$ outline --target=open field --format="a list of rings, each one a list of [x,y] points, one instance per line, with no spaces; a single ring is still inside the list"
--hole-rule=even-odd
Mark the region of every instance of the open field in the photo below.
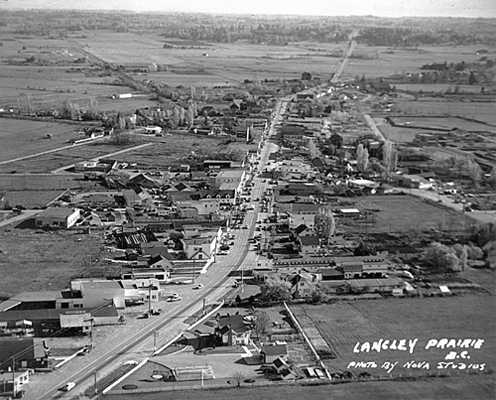
[[[140,137],[135,137],[130,143],[121,145],[116,145],[103,140],[79,146],[66,149],[56,152],[24,160],[14,162],[3,165],[0,165],[0,173],[8,173],[14,171],[17,173],[46,173],[65,166],[97,157],[101,157],[111,153],[133,147],[142,143],[143,139]]]
[[[466,382],[474,377],[468,370],[438,369],[437,362],[442,361],[449,351],[457,349],[424,348],[430,339],[451,338],[462,339],[466,338],[483,339],[484,343],[480,349],[469,349],[470,360],[466,363],[486,363],[486,370],[494,370],[496,361],[496,324],[488,312],[494,304],[494,297],[487,295],[469,295],[460,297],[436,298],[389,299],[368,301],[342,302],[317,306],[301,305],[305,313],[312,318],[321,334],[336,353],[336,359],[325,360],[330,370],[344,370],[351,361],[375,361],[380,367],[372,368],[347,369],[356,374],[366,371],[375,376],[388,376],[388,372],[380,366],[387,361],[400,361],[395,369],[390,372],[393,377],[404,375],[427,375],[431,373],[442,372],[452,375],[459,374]],[[380,352],[354,352],[355,344],[382,339],[419,339],[411,355],[409,351],[384,350]],[[415,369],[404,367],[404,363],[411,360],[430,362],[430,369]]]
[[[254,45],[245,43],[225,44],[214,44],[199,42],[192,46],[190,42],[173,41],[174,48],[163,48],[163,44],[172,42],[158,35],[145,34],[98,32],[89,34],[87,38],[78,41],[86,50],[106,61],[126,65],[148,65],[152,63],[167,66],[167,72],[153,72],[150,76],[154,79],[159,79],[171,85],[188,85],[193,84],[204,85],[203,80],[208,85],[229,82],[236,82],[245,79],[286,78],[299,77],[304,70],[328,78],[334,65],[338,63],[343,48],[341,44],[327,45],[322,49],[314,49],[315,45],[303,43],[293,43],[287,46]]]
[[[419,115],[445,115],[458,116],[475,119],[481,121],[492,124],[496,124],[496,114],[494,111],[494,103],[490,102],[451,101],[442,98],[436,99],[420,99],[417,101],[408,101],[400,100],[395,102],[391,112],[396,113],[404,113],[410,115],[418,114]]]
[[[376,400],[391,399],[414,400],[426,399],[439,400],[466,400],[470,399],[489,400],[494,399],[494,385],[487,377],[474,375],[470,380],[462,380],[454,378],[427,379],[414,382],[408,381],[391,381],[367,382],[333,385],[310,386],[288,385],[271,385],[263,387],[244,387],[240,389],[210,390],[195,391],[189,390],[169,392],[105,395],[110,400],[189,400],[200,395],[203,400],[230,400],[234,398],[241,400],[251,400],[255,399],[266,400],[329,400],[330,398],[338,400],[361,399]]]
[[[468,121],[457,117],[445,117],[405,116],[407,117],[399,116],[395,116],[390,119],[394,122],[392,123],[406,127],[439,130],[446,130],[461,129],[470,132],[491,131],[496,133],[496,127],[491,126],[472,121]]]
[[[354,51],[354,56],[349,61],[343,75],[344,80],[364,75],[367,77],[384,77],[399,73],[408,72],[419,72],[421,66],[435,62],[458,62],[462,61],[469,62],[478,60],[480,56],[476,55],[476,50],[480,47],[476,46],[423,46],[416,49],[412,48],[405,49],[401,48],[393,48],[381,46],[368,46],[363,44],[359,44]],[[494,52],[494,48],[489,48],[489,52]]]
[[[5,230],[0,230],[0,269],[2,273],[2,279],[0,279],[0,296],[7,296],[23,291],[62,289],[69,283],[71,277],[81,274],[93,267],[95,260],[100,258],[102,247],[101,239],[85,234],[79,234],[72,232],[59,232],[55,233],[26,229],[13,228]]]
[[[97,190],[95,189],[102,186],[95,181],[90,181],[84,180],[83,176],[78,174],[63,175],[61,174],[0,174],[0,186],[1,190],[18,192],[23,191],[29,191],[33,192],[40,191],[56,191],[68,189],[80,189]]]
[[[432,229],[453,230],[455,231],[464,230],[475,224],[473,220],[466,216],[453,210],[432,204],[415,197],[406,195],[387,195],[383,196],[366,196],[342,199],[347,202],[346,206],[356,207],[362,211],[370,211],[373,216],[363,221],[359,221],[342,219],[338,224],[338,229],[342,229],[346,232],[408,232]]]
[[[154,145],[119,155],[113,158],[119,161],[136,162],[142,168],[166,168],[173,164],[179,163],[187,157],[192,155],[199,156],[215,157],[219,154],[232,154],[234,159],[241,160],[245,153],[240,146],[241,142],[234,142],[227,144],[225,138],[185,134],[176,134],[158,139],[150,136],[150,141],[156,141]]]
[[[424,84],[420,83],[418,84],[394,84],[393,86],[398,90],[402,90],[412,92],[425,92],[440,93],[453,92],[455,86],[458,87],[458,93],[474,93],[476,94],[481,92],[481,85],[460,85],[444,83],[436,84]]]
[[[56,198],[64,192],[63,190],[26,190],[22,191],[7,191],[6,194],[5,199],[8,205],[12,207],[18,206],[22,206],[28,209],[43,208],[48,203]]]
[[[0,150],[0,161],[3,161],[68,145],[71,139],[81,136],[76,133],[83,127],[76,125],[60,123],[2,118],[0,121],[0,139],[1,143]],[[51,138],[47,138],[47,134],[51,134]]]

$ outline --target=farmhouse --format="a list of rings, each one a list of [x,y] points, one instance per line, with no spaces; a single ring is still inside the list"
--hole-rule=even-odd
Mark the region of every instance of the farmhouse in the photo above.
[[[34,222],[36,227],[46,229],[67,229],[75,225],[80,217],[80,210],[76,208],[60,207],[50,207],[38,214],[34,218]]]

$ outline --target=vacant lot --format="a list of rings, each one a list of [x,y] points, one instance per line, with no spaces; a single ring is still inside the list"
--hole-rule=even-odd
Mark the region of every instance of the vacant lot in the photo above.
[[[62,289],[69,283],[70,278],[94,269],[102,251],[102,243],[100,239],[92,236],[63,231],[53,233],[28,229],[14,228],[0,231],[0,271],[2,271],[2,279],[0,279],[0,296],[8,296],[22,291],[54,289]]]
[[[69,145],[71,140],[79,136],[77,132],[82,128],[77,125],[59,123],[12,119],[3,117],[0,121],[0,161],[4,161],[15,158],[53,149],[62,146]]]
[[[311,317],[322,335],[337,355],[336,359],[325,361],[332,370],[345,370],[350,361],[374,361],[380,364],[386,361],[399,361],[398,365],[392,372],[392,376],[437,373],[436,363],[443,360],[450,350],[432,349],[424,349],[427,341],[434,338],[480,338],[486,340],[480,350],[473,349],[469,351],[471,357],[469,363],[487,363],[487,369],[494,369],[496,360],[496,323],[487,311],[494,305],[494,297],[489,295],[471,295],[462,297],[438,298],[391,299],[365,301],[341,302],[326,305],[312,306],[307,305],[301,306],[306,314]],[[356,343],[382,339],[419,339],[414,352],[386,350],[379,353],[373,352],[354,353],[353,349]],[[427,361],[431,363],[430,370],[419,370],[404,368],[403,363],[410,360]],[[357,374],[366,371],[377,376],[387,376],[387,372],[380,368],[365,368],[354,370]],[[451,375],[459,373],[468,380],[472,378],[468,371],[440,370]]]
[[[475,223],[468,217],[453,210],[432,204],[415,197],[406,195],[389,195],[385,196],[367,196],[345,199],[347,206],[356,207],[368,215],[365,219],[355,219],[343,218],[338,222],[337,226],[347,232],[404,232],[419,231],[431,229],[452,230],[457,231],[467,229]]]
[[[143,168],[157,169],[166,168],[173,164],[181,163],[189,157],[203,156],[211,158],[218,157],[219,154],[231,154],[233,159],[240,160],[245,153],[242,150],[243,142],[234,142],[230,143],[225,138],[211,137],[187,134],[173,134],[173,135],[158,139],[150,136],[149,141],[156,141],[153,145],[113,157],[111,158],[121,161],[136,163]]]

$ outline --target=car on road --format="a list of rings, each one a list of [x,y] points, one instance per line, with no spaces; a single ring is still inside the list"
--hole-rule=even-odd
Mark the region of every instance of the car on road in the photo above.
[[[76,385],[76,383],[74,382],[68,382],[60,388],[59,389],[60,391],[67,392],[73,389]]]
[[[192,288],[194,289],[192,290],[198,290],[204,287],[204,285],[202,284],[198,284]]]
[[[176,293],[170,294],[172,295],[167,296],[166,301],[169,302],[175,302],[183,300],[181,299],[183,298]]]

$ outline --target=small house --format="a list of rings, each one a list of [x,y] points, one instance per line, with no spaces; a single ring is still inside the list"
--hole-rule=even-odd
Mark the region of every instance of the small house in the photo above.
[[[75,225],[80,217],[80,210],[76,208],[62,207],[50,207],[38,214],[34,218],[34,223],[37,228],[48,229],[67,229]]]
[[[288,353],[286,344],[267,344],[262,346],[261,353],[263,357],[263,362],[266,364],[271,364],[275,362],[277,358],[286,359],[288,354]]]

